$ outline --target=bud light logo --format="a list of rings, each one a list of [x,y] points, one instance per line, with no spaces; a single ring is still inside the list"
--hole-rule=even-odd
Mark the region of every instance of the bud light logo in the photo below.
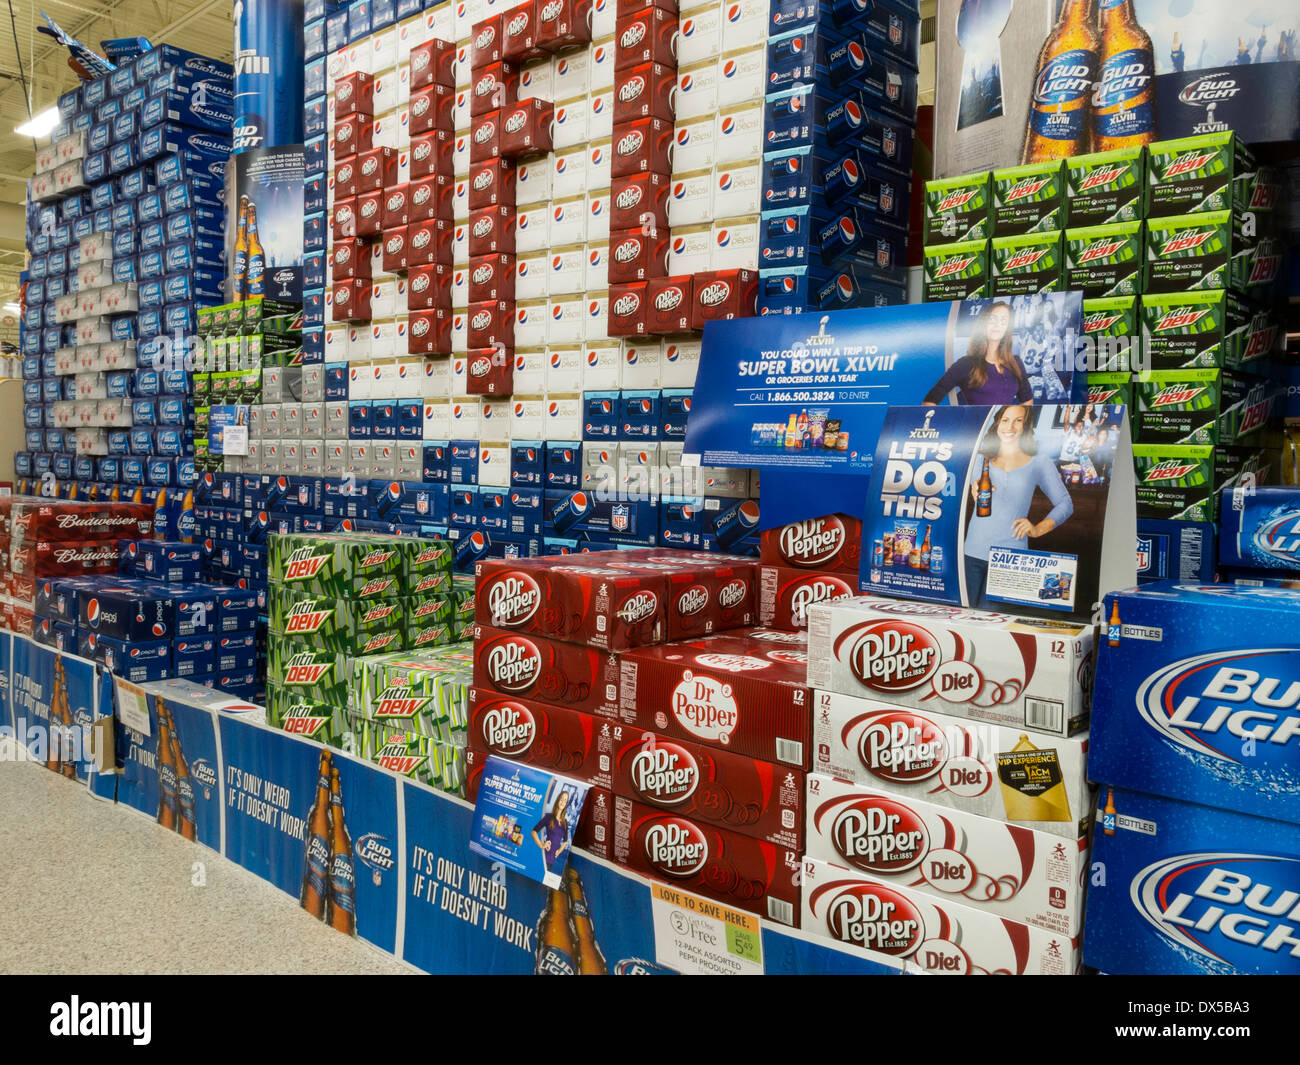
[[[1190,106],[1205,107],[1212,103],[1216,104],[1235,97],[1240,90],[1234,78],[1225,71],[1204,75],[1188,83],[1179,93],[1179,102]]]
[[[1202,852],[1173,856],[1145,867],[1131,880],[1129,895],[1136,910],[1154,929],[1181,949],[1206,960],[1215,971],[1250,971],[1264,967],[1273,969],[1282,953],[1295,954],[1295,921],[1287,919],[1300,890],[1300,858],[1233,852]]]
[[[644,833],[644,853],[647,860],[654,869],[668,876],[683,878],[693,876],[703,868],[708,858],[708,844],[700,828],[688,821],[675,818],[657,819]]]
[[[1225,653],[1213,653],[1191,657],[1169,664],[1148,677],[1138,689],[1136,703],[1141,720],[1177,747],[1221,764],[1241,765],[1243,740],[1254,740],[1251,765],[1280,766],[1294,757],[1292,744],[1300,737],[1300,678],[1296,677],[1295,648],[1262,648]]]

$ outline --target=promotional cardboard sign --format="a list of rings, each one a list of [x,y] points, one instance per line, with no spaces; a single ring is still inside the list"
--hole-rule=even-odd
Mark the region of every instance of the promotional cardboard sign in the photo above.
[[[860,589],[873,593],[986,609],[1088,621],[1102,593],[1134,583],[1135,514],[1131,454],[1125,408],[1117,406],[1012,404],[995,407],[895,407],[889,411],[878,441],[863,526]]]
[[[1034,293],[1001,300],[981,299],[842,311],[819,315],[774,316],[709,323],[705,328],[700,366],[683,455],[683,464],[863,474],[871,469],[873,449],[890,406],[915,403],[979,404],[1016,402],[1067,403],[1083,399],[1084,374],[1075,372],[1081,332],[1081,296],[1076,293]]]

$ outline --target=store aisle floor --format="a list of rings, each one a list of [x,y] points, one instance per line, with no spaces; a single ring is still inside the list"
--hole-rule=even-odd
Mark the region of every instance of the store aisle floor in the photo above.
[[[409,973],[413,970],[361,942],[336,933],[298,908],[286,894],[222,857],[161,828],[134,811],[93,798],[86,790],[30,762],[16,762],[0,740],[0,974],[45,974],[386,974]],[[207,881],[204,887],[192,885],[198,873]]]

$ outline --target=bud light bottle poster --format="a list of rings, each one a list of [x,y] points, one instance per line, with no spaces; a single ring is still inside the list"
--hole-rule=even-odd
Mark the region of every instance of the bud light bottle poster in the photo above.
[[[11,731],[14,726],[12,688],[12,666],[14,637],[8,633],[0,633],[0,728],[8,727]],[[12,730],[8,735],[12,737]]]
[[[1084,399],[1086,350],[1081,331],[1082,299],[1080,293],[1050,293],[996,300],[985,299],[710,322],[705,326],[699,371],[684,449],[684,461],[706,465],[862,475],[869,472],[887,409],[892,405],[920,404],[1065,403]]]
[[[475,807],[469,845],[472,851],[553,888],[560,888],[576,828],[590,785],[492,756],[486,762]]]
[[[1089,622],[1102,592],[1134,583],[1135,509],[1125,408],[1090,404],[1040,406],[1027,402],[991,407],[912,407],[891,409],[878,444],[864,518],[860,586],[864,591],[983,609]]]
[[[395,951],[399,893],[396,776],[335,749],[317,746],[276,730],[221,715],[219,722],[225,766],[226,856],[297,898],[302,909],[343,934],[358,936],[391,953]]]
[[[55,651],[21,637],[12,637],[12,664],[16,683],[10,686],[13,718],[13,737],[29,759],[44,763],[50,770],[72,779],[88,781],[95,766],[96,750],[95,723],[99,716],[98,677],[94,662]]]
[[[231,264],[232,299],[240,300],[258,296],[295,303],[301,302],[303,254],[304,154],[300,143],[286,146],[253,149],[235,155],[235,209],[228,214],[227,262]]]

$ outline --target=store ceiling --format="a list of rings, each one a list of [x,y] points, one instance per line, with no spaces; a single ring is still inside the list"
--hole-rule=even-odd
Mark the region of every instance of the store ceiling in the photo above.
[[[20,56],[34,115],[54,104],[58,96],[77,84],[77,77],[67,65],[68,50],[37,30],[43,10],[70,35],[98,52],[101,39],[142,35],[157,43],[164,42],[229,61],[233,53],[232,0],[5,0],[7,7],[0,7],[0,299],[9,300],[18,290],[18,275],[24,263],[24,220],[25,181],[35,165],[32,139],[16,136],[12,129],[29,118],[19,67]]]

